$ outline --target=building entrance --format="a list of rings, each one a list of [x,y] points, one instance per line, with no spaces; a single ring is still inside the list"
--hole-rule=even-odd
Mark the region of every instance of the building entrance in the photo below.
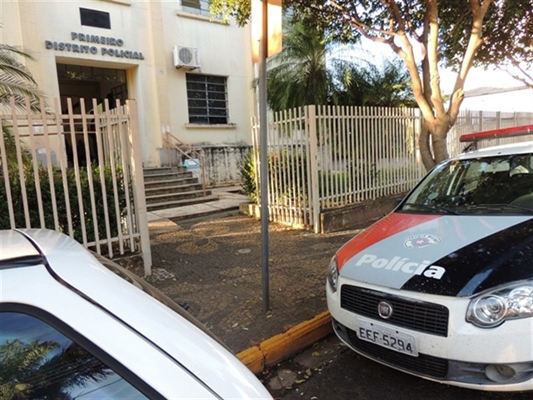
[[[83,115],[94,113],[94,106],[93,99],[95,99],[99,109],[107,98],[110,108],[115,108],[116,100],[120,100],[122,105],[128,97],[126,71],[122,69],[116,69],[64,64],[57,64],[57,70],[62,114],[70,113],[67,99],[71,99],[72,113],[80,117],[65,125],[65,143],[68,163],[69,167],[73,165],[73,148],[76,147],[78,165],[86,165],[91,160],[96,158],[96,139],[94,130],[88,132],[87,138],[89,143],[88,150],[84,143],[85,138],[81,128]],[[74,128],[74,138],[70,132]]]

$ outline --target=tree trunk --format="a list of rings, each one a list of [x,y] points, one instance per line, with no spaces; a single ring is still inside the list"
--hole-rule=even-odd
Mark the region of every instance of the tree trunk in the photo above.
[[[438,163],[448,158],[449,156],[447,148],[447,135],[451,128],[450,121],[450,117],[448,114],[444,114],[444,116],[435,118],[430,121],[428,121],[425,117],[422,126],[421,133],[419,139],[419,146],[422,162],[426,170],[428,171]]]

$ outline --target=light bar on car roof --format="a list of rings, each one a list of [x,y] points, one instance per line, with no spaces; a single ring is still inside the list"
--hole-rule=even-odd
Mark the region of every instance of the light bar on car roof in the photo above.
[[[526,125],[524,126],[506,128],[487,131],[477,132],[468,134],[464,134],[459,137],[460,142],[472,142],[497,138],[512,137],[521,136],[531,134],[533,134],[533,125]]]

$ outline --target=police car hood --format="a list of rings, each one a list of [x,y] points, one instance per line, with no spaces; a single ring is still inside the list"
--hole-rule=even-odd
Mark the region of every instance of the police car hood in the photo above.
[[[533,216],[485,215],[426,215],[395,212],[382,219],[345,244],[337,253],[337,261],[340,275],[349,279],[391,288],[448,296],[469,296],[496,286],[532,277],[533,241]]]

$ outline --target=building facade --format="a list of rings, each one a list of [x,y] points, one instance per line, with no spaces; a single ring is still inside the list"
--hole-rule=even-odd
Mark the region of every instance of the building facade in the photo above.
[[[0,42],[17,47],[30,54],[35,60],[22,60],[32,73],[40,88],[49,99],[61,99],[61,107],[67,107],[67,98],[71,98],[74,107],[79,107],[81,97],[90,108],[93,98],[110,101],[132,99],[137,100],[143,161],[146,167],[161,165],[165,156],[163,137],[168,132],[183,142],[202,147],[236,147],[249,145],[251,141],[250,122],[254,107],[252,86],[253,70],[248,28],[241,28],[231,23],[227,24],[209,15],[208,2],[204,0],[97,0],[86,1],[64,0],[2,0],[0,7]]]
[[[502,112],[533,112],[533,89],[525,86],[516,86],[514,87],[481,87],[476,89],[465,91],[465,97],[462,104],[462,109]]]

